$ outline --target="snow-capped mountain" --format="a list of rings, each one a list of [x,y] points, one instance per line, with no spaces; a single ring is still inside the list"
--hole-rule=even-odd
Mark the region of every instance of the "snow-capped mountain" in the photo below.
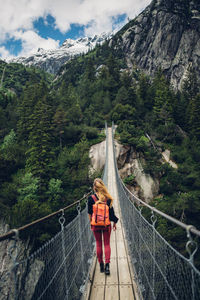
[[[34,54],[28,57],[18,57],[11,60],[8,62],[14,62],[23,64],[29,66],[35,66],[40,68],[49,73],[56,74],[61,66],[65,63],[70,59],[79,54],[86,53],[90,50],[94,48],[97,44],[101,44],[107,39],[111,38],[112,34],[104,33],[100,35],[96,35],[93,37],[86,37],[80,38],[76,40],[68,39],[65,40],[60,48],[52,50],[45,50],[39,47],[37,53]]]

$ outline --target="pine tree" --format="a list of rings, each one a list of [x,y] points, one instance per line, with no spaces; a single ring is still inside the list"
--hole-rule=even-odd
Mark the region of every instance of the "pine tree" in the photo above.
[[[187,130],[190,130],[191,128],[191,116],[193,113],[193,107],[195,100],[194,100],[196,96],[199,92],[200,91],[197,78],[197,75],[194,69],[193,69],[191,65],[188,69],[186,76],[186,78],[183,83],[182,93],[187,103],[187,107],[185,113],[186,126]]]
[[[173,114],[175,121],[182,129],[187,130],[188,126],[186,111],[188,106],[188,100],[186,95],[184,94],[186,93],[177,93],[177,95],[176,95],[173,107]]]
[[[109,113],[112,107],[110,98],[109,93],[110,92],[107,92],[104,98],[103,105],[103,113],[105,113],[105,114]]]
[[[67,120],[70,124],[71,121],[72,123],[77,125],[81,123],[83,117],[82,112],[82,111],[78,102],[76,102],[68,109],[67,114]]]
[[[129,93],[127,89],[123,86],[118,90],[118,92],[115,99],[115,104],[119,103],[124,104],[124,105],[129,104]]]
[[[191,109],[190,114],[189,124],[192,135],[196,137],[196,138],[200,140],[200,94],[197,94],[196,97],[192,98],[190,104]]]
[[[199,87],[197,77],[197,75],[193,67],[191,66],[189,66],[189,67],[186,74],[186,78],[183,82],[182,91],[188,98],[189,99],[194,98],[197,94],[199,91]]]
[[[54,158],[53,141],[53,128],[52,123],[53,113],[51,99],[45,95],[40,99],[39,99],[35,107],[31,116],[31,121],[29,127],[29,135],[28,142],[29,148],[26,153],[27,157],[26,163],[26,167],[27,171],[32,173],[36,177],[40,178],[41,184],[45,186],[47,181],[48,181],[52,174],[52,162]]]
[[[114,79],[114,80],[118,82],[119,80],[119,69],[117,64],[117,60],[114,57],[112,53],[111,52],[106,62],[107,68],[108,66],[109,73]]]
[[[139,80],[137,90],[137,100],[138,106],[141,111],[141,113],[145,113],[147,110],[151,110],[153,106],[153,100],[152,93],[149,80],[146,75],[142,73],[139,77]]]
[[[85,70],[84,75],[84,77],[90,81],[94,81],[95,77],[95,73],[94,62],[90,57],[86,62]]]
[[[28,138],[30,130],[31,123],[32,113],[37,102],[46,92],[47,94],[47,88],[43,81],[39,84],[32,84],[32,82],[29,82],[26,87],[23,95],[21,101],[18,112],[19,118],[17,126],[17,133],[19,137],[20,140],[25,140]]]
[[[59,140],[60,148],[62,148],[62,137],[64,133],[65,127],[67,124],[67,115],[65,111],[60,107],[59,106],[55,113],[53,118],[54,132],[56,137],[59,137]]]
[[[153,108],[156,123],[164,124],[171,121],[172,117],[171,92],[170,94],[169,86],[163,74],[159,71],[156,76],[153,83],[155,91],[154,105]]]

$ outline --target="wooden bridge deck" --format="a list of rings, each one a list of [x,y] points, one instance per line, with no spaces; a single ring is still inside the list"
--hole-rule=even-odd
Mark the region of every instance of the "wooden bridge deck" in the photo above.
[[[110,193],[114,199],[114,207],[115,213],[119,218],[117,225],[117,230],[114,232],[112,229],[111,236],[111,252],[110,275],[105,277],[104,273],[100,273],[99,265],[96,259],[95,260],[93,270],[91,275],[93,279],[87,292],[85,299],[90,300],[132,300],[132,299],[137,300],[139,299],[137,292],[137,288],[134,279],[134,275],[130,264],[125,240],[124,235],[123,225],[121,221],[121,216],[117,190],[115,174],[113,157],[112,144],[112,132],[110,128],[108,130],[108,189]]]

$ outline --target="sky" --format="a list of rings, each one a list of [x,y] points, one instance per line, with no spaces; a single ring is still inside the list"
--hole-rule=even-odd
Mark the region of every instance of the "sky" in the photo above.
[[[0,0],[0,59],[7,59],[18,56],[28,56],[36,52],[38,48],[49,49],[56,49],[60,47],[65,39],[69,38],[74,39],[81,37],[110,32],[119,30],[122,26],[128,22],[128,19],[133,19],[152,1],[148,0]]]

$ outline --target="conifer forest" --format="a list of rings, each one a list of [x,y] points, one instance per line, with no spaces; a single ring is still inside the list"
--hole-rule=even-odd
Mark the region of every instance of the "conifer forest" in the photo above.
[[[92,50],[86,54],[77,56],[64,65],[55,76],[34,67],[29,67],[19,64],[0,61],[0,77],[1,81],[0,92],[0,217],[6,220],[11,228],[16,228],[46,215],[72,203],[78,199],[92,187],[93,178],[102,176],[100,171],[92,175],[89,171],[90,160],[89,155],[89,150],[91,146],[105,140],[104,125],[106,120],[110,127],[112,120],[117,125],[116,138],[120,144],[131,146],[143,159],[144,163],[143,168],[145,173],[151,175],[154,179],[159,181],[159,193],[149,204],[187,224],[192,224],[200,230],[200,88],[198,75],[191,66],[183,83],[181,90],[174,90],[162,68],[159,68],[154,76],[148,76],[136,67],[128,69],[123,52],[107,41],[102,45],[98,45]],[[174,247],[183,252],[185,251],[185,232],[164,220],[159,218],[157,229]],[[57,222],[52,221],[47,224],[29,233],[36,246],[40,245],[51,237],[57,230]],[[178,168],[173,168],[167,163],[161,163],[161,151],[169,148],[171,155],[171,159],[177,164]],[[134,176],[128,176],[124,182],[134,186],[135,182]],[[68,214],[68,222],[72,219],[75,213],[72,209]],[[144,210],[144,215],[149,218],[149,212]],[[151,141],[147,138],[147,134],[151,137]]]

